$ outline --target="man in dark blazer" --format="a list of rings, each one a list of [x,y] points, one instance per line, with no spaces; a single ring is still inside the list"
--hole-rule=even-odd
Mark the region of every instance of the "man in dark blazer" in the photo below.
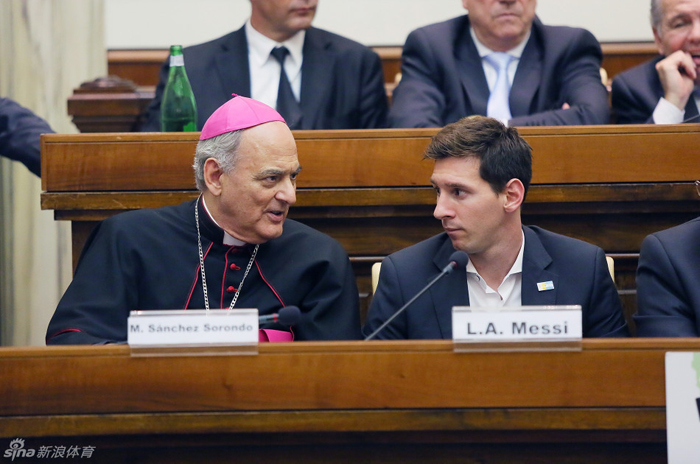
[[[301,62],[299,95],[296,95],[302,116],[299,121],[288,121],[291,129],[361,129],[385,127],[388,105],[380,59],[376,53],[363,45],[340,36],[311,26],[317,4],[317,0],[251,0],[252,10],[250,21],[238,30],[215,40],[183,49],[185,66],[195,96],[198,113],[198,131],[214,110],[230,99],[233,93],[263,101],[275,107],[275,101],[269,101],[251,90],[250,34],[267,37],[270,42],[288,46],[303,34],[299,56]],[[141,131],[160,131],[160,106],[170,64],[166,62],[162,68],[155,96],[147,110]],[[272,80],[274,99],[277,95],[280,67],[273,57],[265,56],[276,75]],[[293,52],[286,59],[287,64],[294,56]],[[293,76],[288,76],[294,89]],[[263,89],[266,93],[272,89]]]
[[[700,0],[652,0],[651,5],[652,28],[660,56],[619,74],[612,81],[612,100],[613,112],[616,122],[623,124],[669,124],[687,122],[699,122],[700,94],[699,86],[700,80],[698,69],[700,65]]]
[[[40,157],[40,135],[44,133],[50,133],[54,132],[45,120],[36,115],[30,110],[7,98],[0,98],[0,155],[21,162],[33,173],[37,176],[41,176]]]
[[[469,264],[464,268],[458,268],[442,279],[381,331],[376,337],[388,339],[439,339],[452,337],[451,307],[468,305],[486,307],[533,305],[582,305],[583,337],[607,337],[628,336],[628,329],[621,308],[621,304],[601,249],[590,244],[538,228],[522,226],[520,212],[531,178],[531,149],[514,128],[508,128],[492,118],[472,116],[447,126],[434,137],[425,154],[426,158],[436,160],[431,181],[437,193],[437,204],[433,215],[441,221],[445,232],[389,256],[382,263],[379,283],[371,304],[364,333],[371,334],[431,280],[447,265],[455,249],[469,254]]]
[[[642,244],[637,273],[637,292],[638,312],[634,316],[638,335],[648,337],[700,337],[700,217],[684,224],[647,236]]]
[[[404,46],[402,62],[402,79],[393,94],[389,118],[391,127],[440,127],[472,114],[493,116],[486,111],[494,78],[492,68],[485,61],[488,52],[506,52],[516,58],[508,67],[511,87],[508,99],[511,117],[507,122],[510,126],[605,124],[609,118],[608,94],[599,77],[602,54],[599,43],[590,32],[577,28],[545,26],[534,16],[536,0],[520,0],[505,2],[494,0],[462,0],[470,14],[415,30],[409,35]]]

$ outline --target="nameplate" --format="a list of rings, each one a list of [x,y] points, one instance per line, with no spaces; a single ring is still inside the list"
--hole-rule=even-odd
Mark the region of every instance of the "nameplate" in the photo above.
[[[700,463],[700,352],[665,352],[666,413],[667,445],[667,462],[671,464],[678,463]]]
[[[170,310],[132,311],[128,319],[128,344],[133,347],[193,347],[216,346],[258,345],[258,309],[235,309],[233,310]]]
[[[530,306],[491,308],[463,307],[454,307],[452,315],[453,340],[457,343],[497,343],[520,342],[551,341],[565,342],[570,341],[580,341],[582,337],[582,319],[581,306],[577,305],[565,306]]]

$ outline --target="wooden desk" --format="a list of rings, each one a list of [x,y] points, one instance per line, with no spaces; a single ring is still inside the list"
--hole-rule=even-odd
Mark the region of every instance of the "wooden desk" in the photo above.
[[[634,275],[640,243],[647,234],[685,222],[700,214],[700,205],[693,183],[700,175],[697,158],[700,124],[673,126],[608,126],[523,128],[519,130],[534,148],[533,182],[523,208],[523,223],[536,225],[594,243],[616,258],[616,279],[628,317],[636,308]],[[436,197],[428,182],[433,164],[420,158],[436,129],[408,130],[329,131],[295,131],[302,171],[298,181],[297,202],[289,216],[337,238],[351,255],[365,310],[370,299],[370,265],[386,255],[441,232],[441,224],[432,217]],[[198,134],[83,134],[75,135],[45,135],[42,140],[42,208],[55,210],[56,220],[72,220],[74,263],[96,222],[121,211],[179,203],[196,197],[191,164]]]
[[[451,341],[371,342],[306,342],[260,345],[258,356],[231,356],[131,357],[128,346],[20,348],[0,348],[0,437],[26,439],[25,448],[53,445],[96,446],[92,462],[184,463],[189,462],[324,462],[567,463],[662,463],[666,460],[664,353],[670,350],[699,351],[700,340],[680,339],[632,340],[584,340],[582,352],[490,353],[454,353]]]

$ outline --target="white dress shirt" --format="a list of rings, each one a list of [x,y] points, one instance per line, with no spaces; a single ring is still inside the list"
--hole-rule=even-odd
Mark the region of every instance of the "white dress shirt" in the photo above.
[[[250,71],[251,97],[266,104],[272,108],[276,108],[277,96],[281,69],[277,60],[269,54],[273,49],[280,46],[285,46],[290,52],[284,63],[285,71],[290,82],[292,90],[297,100],[300,101],[301,83],[301,70],[303,59],[303,47],[306,31],[302,30],[286,41],[279,43],[265,36],[253,28],[249,19],[245,25],[245,30],[248,47],[248,54]]]
[[[680,109],[663,97],[662,97],[657,104],[652,116],[653,120],[655,124],[679,124],[684,122],[685,116],[685,110]],[[700,90],[697,86],[690,98],[694,98],[696,106],[700,112]],[[700,120],[695,120],[692,122],[700,122]]]
[[[479,55],[490,92],[492,92],[497,80],[498,71],[485,57],[495,52],[479,41],[472,27],[470,25],[470,33]],[[508,66],[507,74],[510,86],[512,85],[522,53],[530,37],[530,31],[521,43],[512,49],[505,52],[513,57]],[[508,121],[501,121],[507,125]]]

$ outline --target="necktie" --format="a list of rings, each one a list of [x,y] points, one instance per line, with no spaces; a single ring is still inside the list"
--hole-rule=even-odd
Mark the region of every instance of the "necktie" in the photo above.
[[[487,116],[495,118],[505,122],[511,119],[511,114],[509,106],[509,99],[510,85],[507,72],[509,64],[513,57],[507,53],[499,52],[493,52],[484,58],[497,70],[497,78],[494,86],[489,96],[487,107]]]
[[[300,106],[294,95],[284,67],[284,63],[289,51],[285,46],[275,48],[271,51],[271,55],[279,62],[281,67],[277,101],[276,105],[276,109],[286,121],[290,129],[299,129],[301,124],[302,114]]]

